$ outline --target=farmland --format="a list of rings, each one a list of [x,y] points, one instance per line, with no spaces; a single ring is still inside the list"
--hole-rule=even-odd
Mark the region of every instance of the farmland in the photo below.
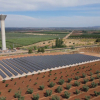
[[[14,43],[14,47],[20,47],[29,45],[39,42],[47,40],[51,40],[57,38],[63,38],[64,37],[69,33],[65,32],[56,32],[50,31],[52,32],[38,32],[40,33],[36,32],[35,32],[37,35],[30,34],[26,34],[26,32],[24,33],[19,32],[21,33],[17,32],[19,33],[16,32],[7,32],[6,35],[6,39],[7,47],[9,48],[13,46]],[[46,34],[44,35],[38,35],[39,34]],[[0,48],[1,46],[1,40],[0,41]],[[1,34],[0,37],[1,38]]]
[[[74,33],[68,38],[100,38],[100,31],[74,31]]]
[[[83,48],[79,50],[81,51],[86,52],[99,53],[100,53],[100,47],[89,47],[87,48]]]
[[[0,97],[4,96],[5,98],[6,96],[6,100],[19,100],[15,98],[15,92],[16,94],[19,90],[19,95],[21,90],[21,96],[24,96],[25,100],[38,100],[38,99],[33,99],[36,95],[40,97],[39,98],[39,100],[65,100],[63,99],[73,100],[87,100],[86,97],[88,97],[92,100],[99,100],[100,98],[98,95],[100,94],[100,67],[99,69],[100,62],[92,62],[94,63],[90,63],[76,66],[53,71],[51,70],[48,72],[41,73],[30,75],[31,76],[20,77],[16,79],[13,79],[0,82]],[[61,99],[53,99],[53,96],[56,96]],[[48,92],[50,93],[47,93]]]

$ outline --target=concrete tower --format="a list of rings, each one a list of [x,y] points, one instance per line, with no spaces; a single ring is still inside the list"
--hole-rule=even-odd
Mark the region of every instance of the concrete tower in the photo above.
[[[5,22],[4,22],[7,15],[0,15],[1,26],[1,30],[2,42],[2,50],[6,50],[6,43],[5,30]]]

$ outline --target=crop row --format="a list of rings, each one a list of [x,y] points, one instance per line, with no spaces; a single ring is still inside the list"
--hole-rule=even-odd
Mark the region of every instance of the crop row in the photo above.
[[[75,67],[71,67],[60,70],[54,71],[50,70],[49,72],[39,73],[35,75],[34,74],[31,76],[19,77],[19,79],[14,79],[12,78],[11,80],[7,81],[3,80],[0,87],[1,96],[4,96],[3,93],[9,94],[9,93],[13,94],[11,96],[15,95],[13,93],[17,91],[21,91],[23,96],[25,96],[26,99],[26,94],[28,94],[27,90],[30,89],[34,89],[34,94],[35,96],[38,92],[40,98],[44,96],[43,92],[44,93],[46,93],[46,90],[53,89],[52,92],[52,96],[56,90],[56,92],[57,94],[57,91],[62,90],[63,91],[69,88],[69,89],[75,87],[79,84],[80,87],[83,83],[83,85],[96,80],[97,78],[97,81],[100,77],[99,72],[100,74],[100,71],[99,70],[95,70],[95,68],[98,68],[99,63],[97,62],[98,63],[94,63],[91,65],[86,66],[84,65],[79,65]],[[61,88],[60,85],[62,85],[63,86],[61,90]],[[6,95],[7,99],[8,100],[8,96],[7,97]],[[31,98],[30,96],[29,100]],[[12,96],[11,99],[13,98]],[[66,83],[67,81],[67,85]]]

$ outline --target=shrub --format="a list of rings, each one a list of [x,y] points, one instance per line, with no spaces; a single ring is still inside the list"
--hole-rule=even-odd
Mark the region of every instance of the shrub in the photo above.
[[[16,82],[13,84],[16,85]]]
[[[50,74],[52,71],[53,70],[50,70]]]
[[[41,91],[42,90],[44,89],[44,85],[39,86]]]
[[[33,93],[33,89],[29,88],[28,87],[27,92],[28,94],[32,94]]]
[[[99,80],[99,85],[100,83],[100,78]]]
[[[69,76],[68,74],[67,76]]]
[[[38,81],[38,76],[37,79]]]
[[[92,74],[94,73],[90,72],[90,76],[94,75]]]
[[[92,82],[95,78],[91,76],[90,79]]]
[[[68,79],[69,84],[72,80],[72,78],[68,78]]]
[[[74,83],[75,86],[79,86],[80,84],[80,82],[76,81]]]
[[[73,46],[71,46],[71,49],[75,49],[75,47]]]
[[[92,82],[91,84],[92,88],[95,88],[98,84],[99,83]]]
[[[70,96],[70,92],[69,94],[66,90],[64,93],[64,97],[68,99]]]
[[[58,73],[53,74],[56,75]]]
[[[58,79],[57,78],[56,76],[54,80]]]
[[[19,79],[21,78],[20,76]]]
[[[13,81],[13,78],[11,78],[11,81]]]
[[[21,96],[21,92],[19,91],[15,93],[14,97],[16,98],[20,98]]]
[[[64,82],[64,80],[62,79],[61,80],[60,78],[59,83],[61,86]]]
[[[84,84],[85,84],[90,80],[87,79],[83,79]]]
[[[75,93],[77,94],[81,93],[79,92],[81,91],[76,89]]]
[[[83,66],[83,70],[85,67],[86,66]]]
[[[63,76],[60,77],[63,78]]]
[[[91,96],[85,96],[85,100],[90,100]]]
[[[85,78],[86,76],[85,72],[84,74],[83,72],[82,77]]]
[[[12,89],[9,89],[8,92],[11,92]]]
[[[45,51],[45,50],[42,46],[41,51],[43,54]]]
[[[46,49],[48,49],[49,48],[47,44],[46,46],[43,47]]]
[[[55,95],[56,96],[52,96],[52,100],[60,100],[60,97],[59,97]]]
[[[39,100],[39,94],[35,94],[37,95],[33,95],[33,99],[35,100]]]
[[[18,97],[18,100],[24,100],[24,97],[22,95],[19,99]]]
[[[48,79],[48,81],[49,83],[51,79]]]
[[[27,78],[27,75],[24,77]]]
[[[90,72],[92,69],[93,68],[90,68]]]
[[[46,75],[43,75],[43,79],[45,76]]]
[[[54,87],[55,83],[51,82],[50,82],[49,86],[52,87]]]
[[[99,73],[98,75],[97,73],[97,79],[99,79],[100,77]]]
[[[83,89],[86,93],[89,89],[89,87],[85,85],[84,84]]]
[[[61,71],[60,74],[62,73]]]
[[[6,80],[3,80],[3,82],[4,84]]]
[[[1,91],[0,94],[1,96]]]
[[[38,52],[43,52],[41,53],[45,52],[45,50],[42,46],[42,48],[38,48]]]
[[[8,87],[9,84],[6,84],[5,87]]]
[[[77,75],[79,72],[78,70]]]
[[[29,54],[34,52],[31,50],[33,49],[29,49],[28,52]]]
[[[46,90],[46,97],[53,95],[52,94],[52,90]]]
[[[100,95],[100,92],[94,91],[95,95],[96,96]]]
[[[96,72],[96,74],[99,74],[100,72],[98,69]]]
[[[75,78],[77,81],[80,77],[79,76],[75,76]]]
[[[73,99],[76,100],[81,100],[79,99]]]
[[[76,69],[75,67],[75,69],[74,72]]]
[[[38,52],[41,52],[41,48],[38,48]]]
[[[34,50],[38,49],[36,48],[38,47],[34,46]]]
[[[96,42],[100,42],[100,39],[96,39],[95,43]]]
[[[34,76],[34,74],[31,75]]]
[[[25,86],[28,87],[29,87],[29,85]]]
[[[53,75],[51,74],[50,72],[49,76]]]
[[[66,89],[70,90],[68,89],[70,89],[72,85],[70,84],[68,85],[67,83]]]
[[[6,100],[6,97],[0,97],[0,100]]]
[[[62,87],[58,86],[56,90],[58,92],[56,93],[61,93],[62,89]]]

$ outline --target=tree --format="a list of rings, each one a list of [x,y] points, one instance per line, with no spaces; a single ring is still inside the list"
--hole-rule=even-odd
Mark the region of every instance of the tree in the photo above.
[[[30,49],[29,48],[28,53],[33,53],[32,49]]]
[[[63,39],[61,38],[57,38],[56,40],[55,47],[59,47],[57,48],[61,47],[65,47],[65,45],[63,45]]]
[[[34,46],[34,50],[38,49],[36,48],[38,47]]]
[[[41,49],[42,54],[43,53],[45,52],[45,51],[43,47]]]

